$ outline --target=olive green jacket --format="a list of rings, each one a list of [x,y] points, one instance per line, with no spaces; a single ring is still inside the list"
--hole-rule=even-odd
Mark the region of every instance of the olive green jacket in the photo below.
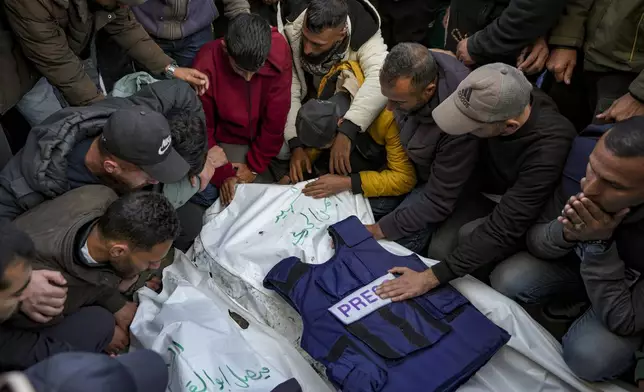
[[[579,48],[583,48],[585,55],[584,70],[601,72],[616,71],[635,72],[640,74],[632,83],[629,89],[630,93],[638,99],[644,101],[644,41],[644,0],[568,0],[565,11],[560,18],[558,24],[553,30],[549,41],[550,45]]]

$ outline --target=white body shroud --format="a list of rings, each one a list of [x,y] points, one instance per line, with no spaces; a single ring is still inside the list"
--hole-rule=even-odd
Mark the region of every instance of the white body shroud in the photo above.
[[[223,210],[218,202],[209,209],[205,218],[205,225],[189,256],[202,273],[211,277],[215,285],[260,320],[272,327],[294,345],[299,346],[302,328],[300,316],[274,292],[262,287],[263,279],[273,266],[286,257],[295,256],[308,263],[322,264],[334,254],[326,227],[351,215],[356,215],[364,224],[373,223],[373,218],[366,199],[346,192],[325,200],[315,200],[301,195],[302,183],[295,186],[257,185],[253,184],[238,186],[233,203]],[[480,371],[461,387],[459,391],[608,391],[625,391],[620,386],[608,383],[589,384],[575,377],[563,361],[561,345],[517,304],[470,276],[454,280],[451,284],[462,293],[487,317],[511,334],[512,338]],[[392,242],[382,241],[382,245],[390,252],[401,255],[410,254],[408,250]],[[138,334],[147,336],[147,341],[159,340],[159,331],[149,330]],[[437,261],[422,258],[429,266]],[[325,387],[320,387],[314,391],[326,391]],[[313,361],[300,349],[308,361]],[[214,357],[218,353],[203,353]]]

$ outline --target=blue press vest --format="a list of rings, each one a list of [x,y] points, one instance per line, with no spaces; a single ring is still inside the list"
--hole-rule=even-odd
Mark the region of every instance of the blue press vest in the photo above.
[[[395,266],[407,267],[420,272],[428,268],[416,255],[396,256],[382,248],[354,215],[328,229],[335,243],[335,256],[322,265],[306,264],[294,257],[283,260],[270,271],[264,281],[265,287],[276,291],[302,315],[304,327],[301,345],[311,356],[326,366],[328,378],[344,392],[408,392],[452,391],[467,380],[495,354],[509,339],[507,332],[495,325],[469,303],[467,299],[450,285],[442,286],[420,297],[387,305],[351,324],[345,326],[327,309],[348,295],[388,273],[389,269]]]

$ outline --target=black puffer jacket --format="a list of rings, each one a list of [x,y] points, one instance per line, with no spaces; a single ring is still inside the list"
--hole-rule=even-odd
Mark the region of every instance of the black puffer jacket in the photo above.
[[[67,156],[76,144],[90,138],[94,138],[101,133],[104,125],[111,114],[120,109],[134,105],[143,105],[166,115],[173,110],[188,110],[203,119],[205,125],[205,119],[200,101],[190,86],[182,81],[173,80],[158,82],[147,86],[129,98],[110,98],[87,107],[72,107],[64,109],[53,115],[46,122],[32,128],[25,145],[9,162],[0,173],[0,219],[13,219],[29,209],[41,203],[45,200],[54,198],[70,190],[70,186],[67,177]]]
[[[538,38],[546,35],[558,20],[566,3],[562,0],[451,0],[449,23],[446,34],[446,48],[455,52],[458,41],[463,37],[469,37],[468,44],[468,52],[477,65],[482,65],[495,62],[504,62],[516,67],[516,60],[522,49],[531,44]]]

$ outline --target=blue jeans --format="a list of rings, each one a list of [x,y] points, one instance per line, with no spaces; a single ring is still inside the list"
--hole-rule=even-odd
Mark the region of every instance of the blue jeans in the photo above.
[[[594,382],[611,380],[626,372],[634,364],[634,353],[642,344],[642,336],[618,336],[607,329],[591,307],[588,311],[576,320],[562,339],[564,361],[577,376],[588,381]],[[579,261],[575,258],[547,261],[539,259],[525,252],[521,252],[507,259],[497,266],[490,276],[492,287],[509,298],[527,304],[539,304],[556,297],[574,298],[584,296],[585,288],[579,272]]]
[[[420,203],[420,199],[423,191],[424,184],[412,190],[408,195],[392,197],[377,197],[368,199],[372,209],[376,222],[386,215],[393,212],[398,209]],[[397,243],[414,252],[424,255],[432,234],[439,225],[430,223],[423,229],[400,239],[396,240]]]
[[[192,67],[193,61],[199,51],[203,45],[209,42],[213,39],[212,27],[210,25],[205,28],[189,36],[176,40],[170,40],[155,38],[155,40],[159,46],[166,54],[174,59],[180,67]]]

